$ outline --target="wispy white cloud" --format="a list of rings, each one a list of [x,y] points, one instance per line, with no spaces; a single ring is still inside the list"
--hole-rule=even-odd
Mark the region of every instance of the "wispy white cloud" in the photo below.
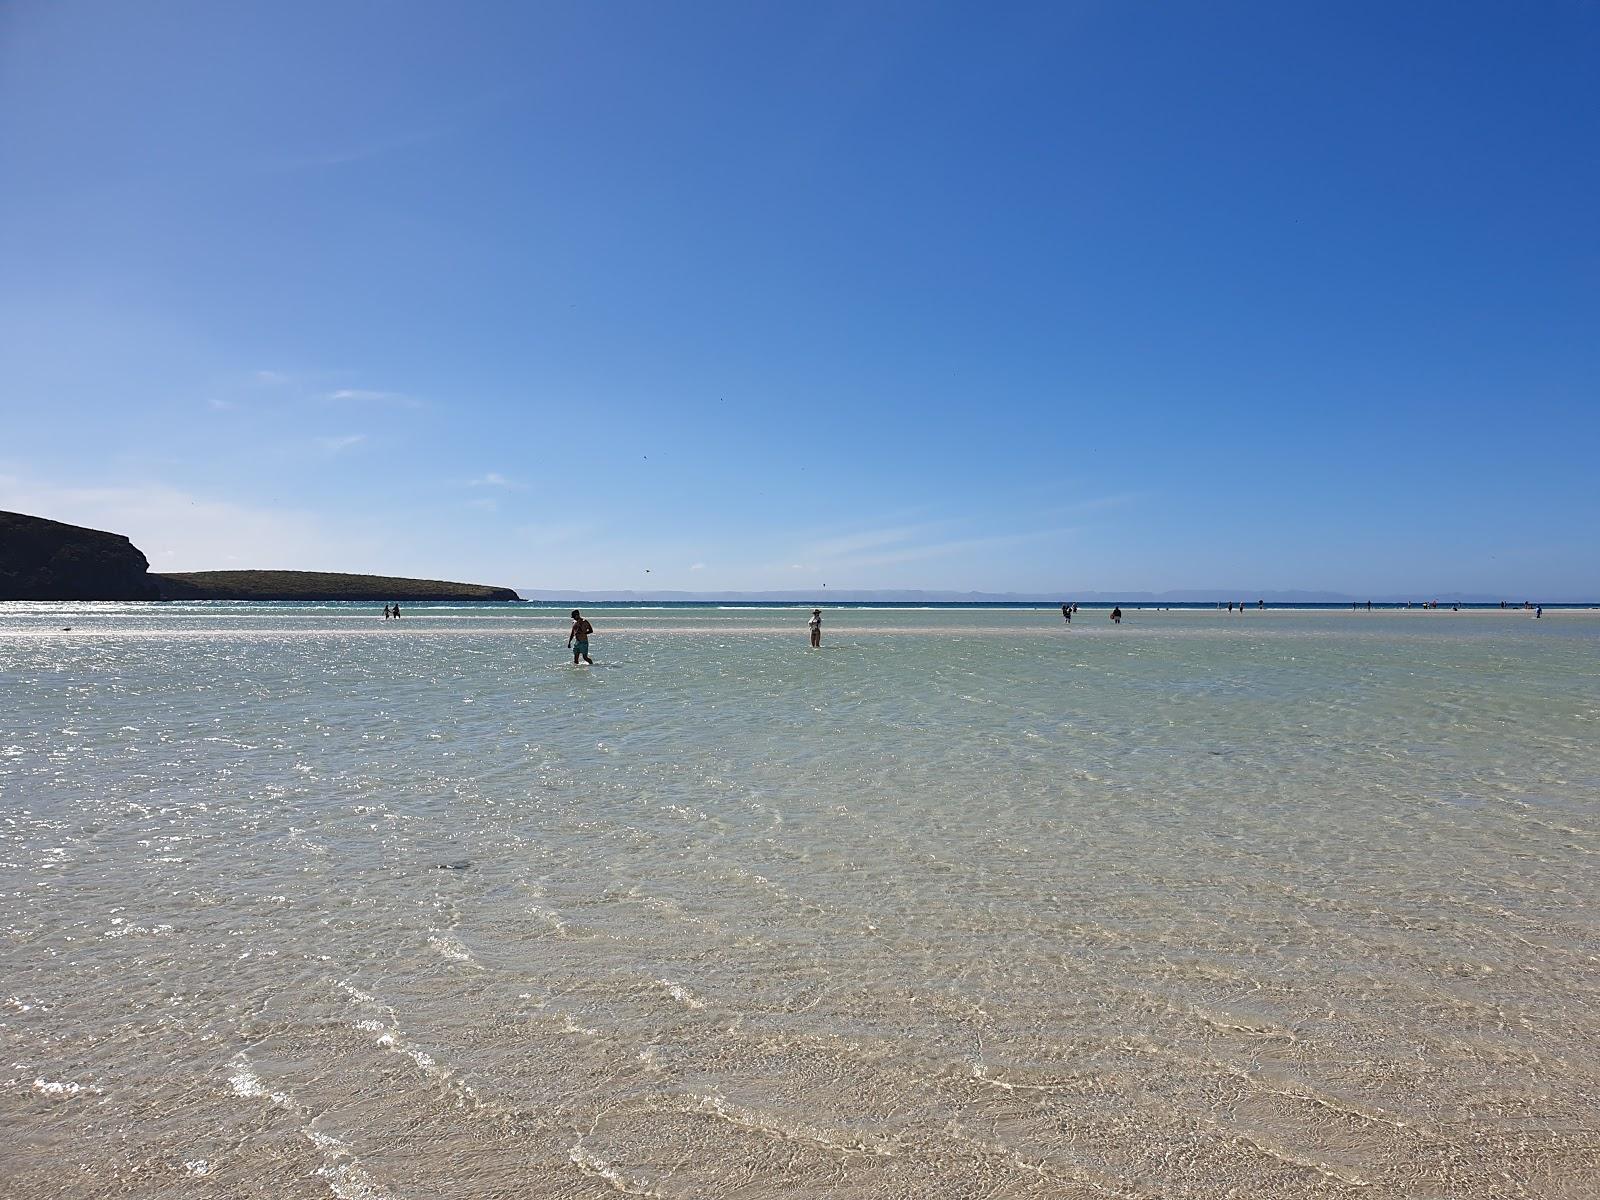
[[[236,402],[212,397],[207,400],[207,407],[213,411],[229,411],[237,409],[238,406]]]
[[[249,166],[262,173],[289,173],[335,167],[368,160],[427,143],[443,135],[446,126],[441,125],[394,133],[390,136],[302,153],[257,160]]]
[[[497,500],[491,497],[481,497],[466,501],[466,507],[488,512],[495,512],[499,510],[499,504]]]
[[[704,562],[696,562],[691,564],[689,568],[692,571],[700,571],[705,569],[706,565]]]
[[[427,408],[427,402],[414,394],[396,389],[353,386],[355,373],[347,370],[297,369],[261,369],[240,371],[218,382],[214,388],[216,398],[208,402],[214,409],[296,405],[406,409]]]
[[[825,570],[830,573],[891,566],[1068,536],[1076,530],[1055,527],[1019,532],[955,536],[967,522],[946,520],[907,525],[886,526],[813,542],[799,547],[800,556],[810,568]],[[801,569],[797,564],[791,564],[790,570]]]
[[[849,555],[876,548],[907,543],[952,528],[952,522],[942,521],[873,529],[827,539],[813,543],[808,548],[808,556],[816,558],[831,558]]]
[[[317,446],[326,453],[336,455],[366,441],[367,435],[362,433],[338,436],[319,437],[315,439]]]
[[[876,567],[914,562],[966,552],[1020,545],[1070,536],[1076,531],[1071,528],[1051,528],[1033,531],[952,539],[909,546],[877,553],[842,556],[827,565],[845,568]]]
[[[1147,493],[1134,491],[1110,494],[1051,506],[1044,511],[1051,514],[1058,514],[1100,511],[1128,506],[1144,499]]]
[[[523,490],[527,485],[509,478],[497,472],[488,472],[483,475],[468,481],[466,486],[475,487]]]
[[[569,523],[520,526],[513,531],[519,548],[547,549],[577,544],[592,544],[605,538],[605,529],[598,524],[587,521],[574,521]]]
[[[331,402],[379,404],[411,408],[420,407],[420,400],[408,394],[394,391],[356,388],[341,388],[325,394],[325,398]]]

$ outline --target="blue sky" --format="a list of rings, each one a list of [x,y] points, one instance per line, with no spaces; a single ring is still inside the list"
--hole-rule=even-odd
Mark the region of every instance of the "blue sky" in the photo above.
[[[1600,6],[1585,3],[779,4],[23,3],[0,10],[0,506],[127,531],[161,569],[273,566],[381,571],[550,588],[916,587],[1059,591],[1199,587],[1600,597],[1600,70]]]

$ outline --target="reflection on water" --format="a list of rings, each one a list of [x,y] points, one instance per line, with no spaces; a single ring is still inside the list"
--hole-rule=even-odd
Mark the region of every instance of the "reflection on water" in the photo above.
[[[1572,613],[1132,613],[1120,629],[1086,610],[1068,631],[1049,612],[830,611],[821,652],[807,651],[804,612],[594,609],[596,671],[571,668],[560,611],[411,608],[399,624],[357,606],[11,605],[0,611],[0,1175],[15,1196],[772,1197],[1572,1197],[1591,1196],[1600,1161],[1600,942],[1594,917],[1600,756],[1600,616]]]

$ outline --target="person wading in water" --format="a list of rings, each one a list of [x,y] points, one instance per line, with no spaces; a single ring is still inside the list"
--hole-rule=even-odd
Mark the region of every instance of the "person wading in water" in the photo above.
[[[593,630],[592,624],[582,616],[580,610],[571,611],[572,625],[569,634],[568,647],[573,650],[573,664],[577,666],[580,660],[589,665],[594,665],[589,655],[588,639]]]

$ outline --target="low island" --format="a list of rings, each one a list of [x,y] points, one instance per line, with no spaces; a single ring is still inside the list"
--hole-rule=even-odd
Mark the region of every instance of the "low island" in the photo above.
[[[351,601],[516,601],[520,596],[510,588],[447,581],[357,574],[279,570],[224,570],[153,575],[163,599],[282,601],[346,600]]]
[[[439,580],[343,573],[282,570],[232,570],[163,574],[148,572],[148,560],[126,536],[12,512],[0,512],[0,600],[182,600],[422,602],[455,601],[516,601],[521,597],[511,588]]]

